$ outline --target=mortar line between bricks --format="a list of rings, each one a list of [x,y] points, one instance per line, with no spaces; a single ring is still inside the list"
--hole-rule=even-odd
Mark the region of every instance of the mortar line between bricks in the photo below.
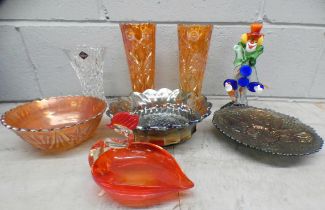
[[[32,67],[34,76],[35,78],[35,80],[37,84],[37,86],[39,90],[41,97],[42,98],[44,97],[43,90],[42,92],[41,86],[39,80],[38,72],[36,67],[30,56],[29,51],[26,44],[25,40],[19,28],[20,27],[15,27],[15,28],[19,35],[22,41],[24,50],[29,61]]]
[[[177,24],[181,23],[192,24],[210,24],[222,26],[245,26],[250,25],[253,21],[233,22],[226,22],[210,21],[212,22],[200,21],[196,22],[192,21],[131,21],[133,20],[127,21],[119,21],[111,20],[107,22],[119,24],[120,23],[126,23],[133,22],[131,23],[151,22],[159,24],[167,24],[165,25],[172,24]],[[265,25],[265,23],[270,26],[280,26],[305,27],[309,28],[310,27],[314,27],[325,28],[325,22],[324,24],[306,23],[292,23],[278,22],[274,22],[267,19],[263,18],[263,22]]]
[[[153,22],[158,24],[171,25],[175,25],[179,23],[196,24],[212,24],[216,26],[239,26],[237,27],[246,26],[252,23],[250,21],[236,22],[208,22],[174,21],[135,21],[129,20],[131,21],[99,20],[62,20],[58,19],[52,20],[32,20],[18,19],[12,20],[6,19],[2,19],[0,22],[0,26],[6,26],[4,25],[15,26],[102,26],[115,25],[121,23],[125,23],[132,22],[136,23],[147,22]],[[263,21],[266,27],[272,27],[276,28],[280,27],[295,28],[316,28],[325,29],[325,24],[305,23],[294,23],[274,22],[270,20],[264,16]]]

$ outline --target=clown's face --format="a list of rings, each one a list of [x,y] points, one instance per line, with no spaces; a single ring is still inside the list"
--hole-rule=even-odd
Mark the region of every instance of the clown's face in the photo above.
[[[257,42],[256,42],[253,40],[249,40],[246,44],[246,51],[249,52],[254,52],[255,51],[257,46]]]

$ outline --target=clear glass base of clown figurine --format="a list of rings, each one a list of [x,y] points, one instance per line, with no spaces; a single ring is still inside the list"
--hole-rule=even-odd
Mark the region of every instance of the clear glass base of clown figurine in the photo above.
[[[247,106],[248,105],[247,94],[247,90],[245,89],[241,89],[243,90],[239,90],[236,98],[235,104],[240,105],[245,105]]]

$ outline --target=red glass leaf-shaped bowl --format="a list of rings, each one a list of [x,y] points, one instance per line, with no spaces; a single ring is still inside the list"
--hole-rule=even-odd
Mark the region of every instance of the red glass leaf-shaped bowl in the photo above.
[[[134,206],[146,206],[155,204],[174,198],[178,192],[188,189],[194,186],[191,180],[188,179],[179,166],[174,158],[167,151],[156,145],[148,143],[137,142],[129,144],[129,146],[124,148],[111,148],[99,155],[98,159],[93,162],[92,169],[92,174],[95,181],[100,186],[115,200],[125,205]]]

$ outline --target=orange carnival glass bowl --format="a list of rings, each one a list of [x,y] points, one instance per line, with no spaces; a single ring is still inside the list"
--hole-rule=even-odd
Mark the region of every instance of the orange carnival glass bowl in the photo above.
[[[87,140],[93,135],[101,120],[102,116],[106,109],[106,102],[98,98],[87,96],[61,96],[59,97],[53,97],[46,99],[38,100],[20,105],[4,113],[1,118],[2,124],[13,131],[24,140],[26,141],[35,147],[48,152],[56,152],[69,149]]]

